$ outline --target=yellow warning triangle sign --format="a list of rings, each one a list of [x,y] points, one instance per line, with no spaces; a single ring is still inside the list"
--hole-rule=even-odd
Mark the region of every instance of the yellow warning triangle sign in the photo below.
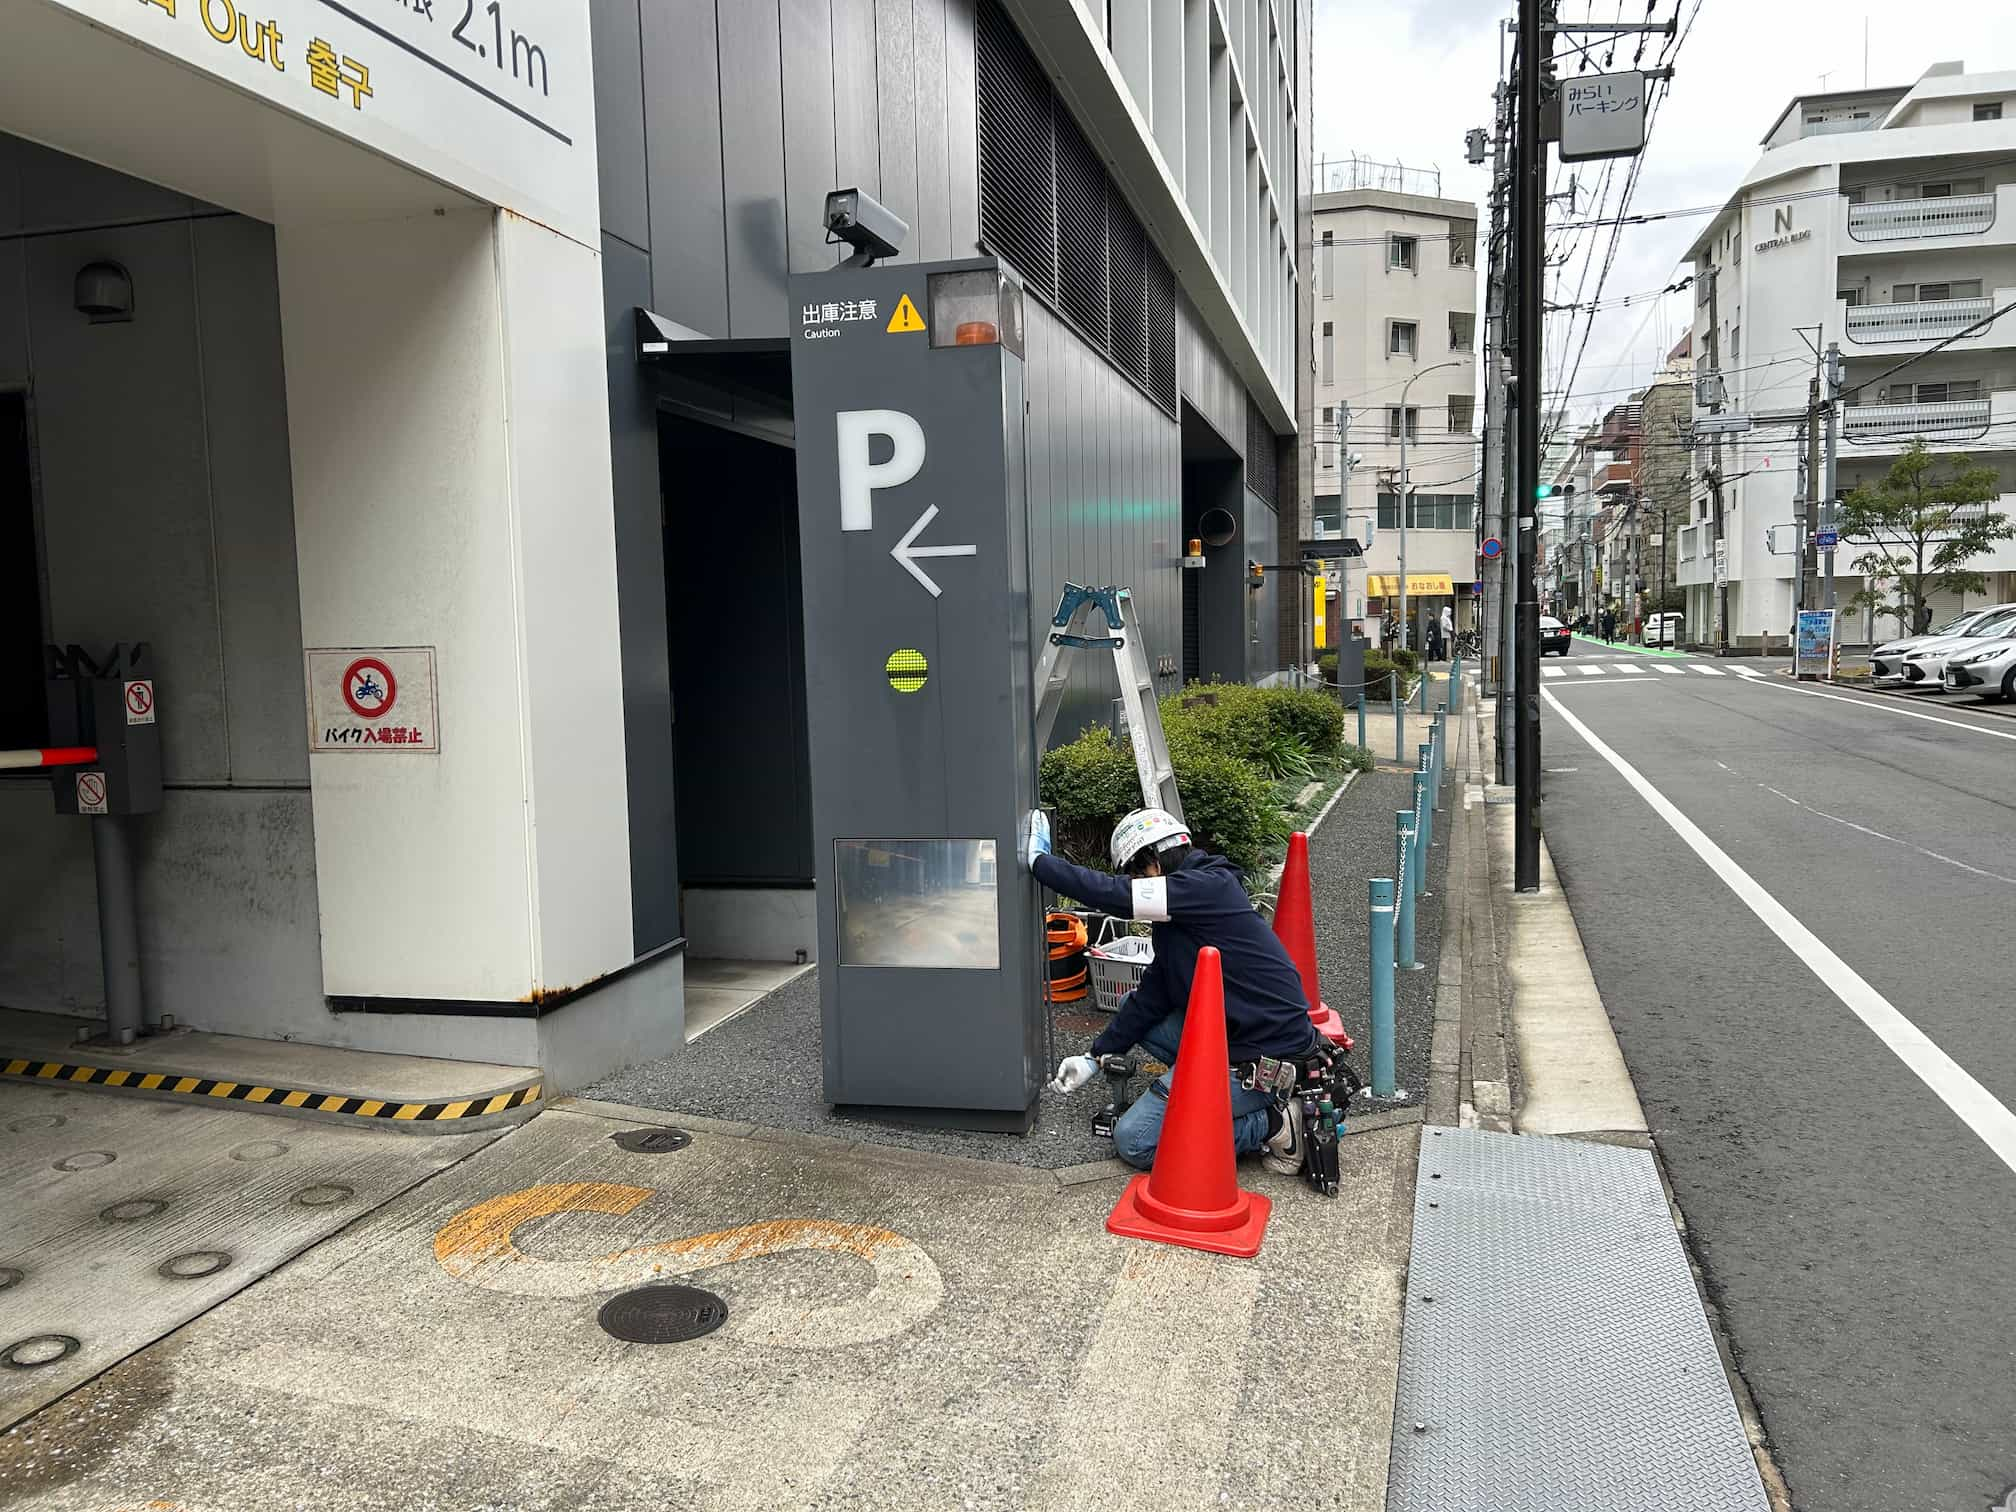
[[[896,333],[926,331],[926,323],[907,293],[900,296],[899,301],[885,329],[889,332]]]

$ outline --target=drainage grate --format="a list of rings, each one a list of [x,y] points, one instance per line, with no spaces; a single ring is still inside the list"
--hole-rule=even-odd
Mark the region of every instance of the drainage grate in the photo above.
[[[684,1149],[691,1143],[692,1137],[688,1132],[676,1128],[627,1129],[613,1134],[609,1137],[623,1149],[633,1153],[656,1154],[669,1153]]]
[[[598,1323],[611,1337],[634,1343],[670,1343],[691,1340],[715,1331],[728,1319],[728,1307],[721,1298],[705,1290],[679,1285],[650,1285],[619,1294],[607,1301],[598,1312]]]

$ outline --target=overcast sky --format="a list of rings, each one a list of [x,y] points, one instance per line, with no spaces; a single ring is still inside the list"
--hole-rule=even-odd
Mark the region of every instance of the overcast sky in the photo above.
[[[1913,0],[1908,4],[1821,0],[1699,0],[1655,0],[1653,19],[1698,15],[1677,55],[1671,96],[1660,107],[1632,202],[1634,212],[1723,203],[1759,156],[1764,133],[1793,95],[1864,84],[1864,16],[1868,21],[1868,81],[1873,87],[1911,83],[1935,60],[1962,60],[1972,72],[2016,70],[2016,7],[2007,0]],[[1363,156],[1441,170],[1444,196],[1485,203],[1489,171],[1464,164],[1463,135],[1468,126],[1489,126],[1500,57],[1500,21],[1516,11],[1506,0],[1315,0],[1313,140],[1315,157]],[[1601,393],[1644,384],[1688,326],[1691,294],[1599,312],[1572,386],[1583,414],[1621,398]],[[1707,216],[1624,227],[1603,299],[1657,290],[1680,276],[1678,261]],[[1641,18],[1642,0],[1562,0],[1561,20]],[[1571,341],[1559,315],[1549,322],[1549,387],[1571,366],[1584,329],[1578,316]],[[1591,232],[1578,240],[1559,300],[1572,300]],[[1586,216],[1605,165],[1577,164]],[[1592,295],[1610,233],[1605,231],[1582,298]],[[1629,68],[1636,40],[1619,40],[1613,67]],[[1628,164],[1619,162],[1610,197],[1614,208]],[[1654,39],[1645,50],[1648,65],[1664,39]]]

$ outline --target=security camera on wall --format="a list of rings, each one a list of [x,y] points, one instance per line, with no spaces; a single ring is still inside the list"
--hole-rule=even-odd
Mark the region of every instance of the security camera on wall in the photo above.
[[[899,255],[910,228],[905,221],[858,188],[831,191],[826,197],[824,219],[829,242],[843,242],[855,248],[855,254],[842,262],[845,267],[870,267],[878,260]]]

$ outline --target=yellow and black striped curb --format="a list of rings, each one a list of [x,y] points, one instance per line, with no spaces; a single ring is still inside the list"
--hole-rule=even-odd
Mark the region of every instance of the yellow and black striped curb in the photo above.
[[[543,1085],[536,1083],[500,1092],[452,1101],[414,1102],[271,1086],[168,1072],[151,1072],[16,1058],[0,1063],[0,1076],[70,1085],[95,1086],[161,1095],[244,1103],[268,1110],[345,1115],[359,1119],[411,1123],[436,1123],[480,1118],[519,1109],[540,1099]]]

